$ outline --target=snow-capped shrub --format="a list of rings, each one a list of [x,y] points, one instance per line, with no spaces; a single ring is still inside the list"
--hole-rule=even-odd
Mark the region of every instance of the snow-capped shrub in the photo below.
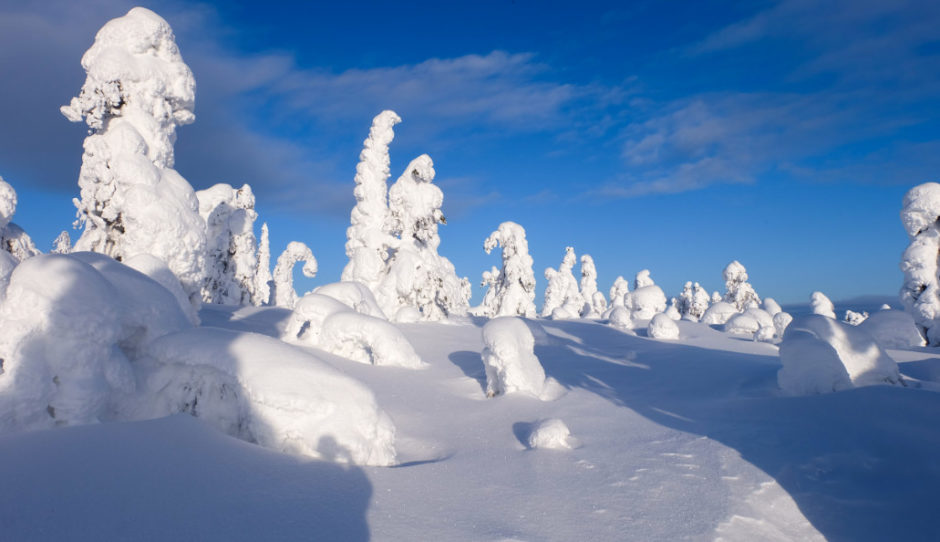
[[[126,259],[123,263],[129,267],[147,276],[159,284],[172,294],[177,301],[182,311],[193,325],[199,325],[200,321],[197,313],[183,289],[178,279],[162,260],[149,254],[139,254]]]
[[[678,326],[674,320],[665,314],[660,313],[653,316],[648,326],[648,336],[655,339],[670,340],[677,340],[679,337],[679,330]]]
[[[634,290],[648,286],[654,285],[654,281],[652,279],[650,275],[650,270],[645,269],[638,272],[635,277],[634,284]]]
[[[359,313],[382,319],[387,319],[385,314],[379,306],[370,289],[358,282],[347,282],[343,281],[322,285],[314,289],[313,293],[330,297],[340,302]]]
[[[541,315],[545,317],[551,316],[557,308],[563,307],[565,313],[579,315],[584,305],[585,300],[581,295],[578,284],[572,271],[577,259],[573,247],[567,246],[565,250],[565,254],[558,270],[547,268],[544,274],[547,284],[544,296],[545,298]]]
[[[405,317],[415,308],[422,320],[439,321],[450,315],[461,315],[467,313],[471,291],[467,278],[458,278],[452,262],[437,253],[440,242],[437,223],[446,223],[442,210],[443,194],[439,188],[432,184],[435,174],[430,156],[422,155],[411,162],[402,175],[389,190],[389,233],[394,241],[383,277],[376,287],[376,296],[385,313],[397,321],[399,312]]]
[[[385,320],[351,311],[334,312],[324,319],[320,333],[318,346],[328,352],[360,362],[380,366],[394,366],[408,368],[420,368],[426,365],[415,352],[412,346],[399,329]]]
[[[625,280],[622,276],[618,276],[615,280],[611,288],[609,293],[610,307],[620,307],[624,306],[624,296],[629,290],[629,282]]]
[[[772,317],[781,312],[782,312],[782,308],[780,306],[773,298],[768,297],[763,300],[762,307],[764,311],[765,311]]]
[[[625,308],[632,310],[632,316],[634,320],[650,320],[655,314],[664,312],[667,307],[666,297],[661,288],[651,283],[650,285],[642,286],[629,293],[625,297]]]
[[[743,312],[753,318],[759,323],[760,327],[773,327],[773,316],[763,309],[752,307]]]
[[[869,313],[865,312],[861,312],[861,313],[850,310],[847,310],[844,317],[844,321],[849,324],[855,326],[859,325],[863,322],[869,317]]]
[[[597,318],[603,313],[606,306],[606,300],[597,288],[597,272],[593,259],[590,255],[584,254],[581,258],[581,268],[580,295],[584,302],[581,312],[581,316],[587,318]]]
[[[565,307],[561,306],[554,309],[550,315],[550,319],[555,320],[559,320],[574,319],[578,318],[579,315],[569,312]]]
[[[320,343],[320,335],[325,319],[333,314],[351,310],[350,306],[326,295],[311,292],[305,295],[296,303],[288,320],[282,337],[288,341],[297,341],[316,346]]]
[[[543,420],[532,425],[531,430],[526,439],[526,444],[529,449],[568,449],[572,448],[575,441],[571,436],[570,431],[566,424],[560,419],[554,418]]]
[[[393,127],[402,120],[394,111],[385,110],[374,118],[356,169],[354,194],[357,202],[351,213],[351,224],[347,231],[346,255],[350,259],[342,273],[342,281],[358,281],[373,289],[378,286],[384,275],[389,248],[394,242],[386,229],[389,222],[387,196],[387,181],[390,176],[390,161],[388,147],[394,137]]]
[[[72,122],[86,121],[92,133],[86,138],[79,182],[81,198],[75,200],[79,215],[78,223],[86,228],[73,250],[99,252],[120,260],[141,253],[151,254],[163,260],[179,278],[192,303],[197,307],[204,277],[206,250],[205,222],[197,212],[197,201],[192,187],[173,168],[176,127],[194,122],[195,83],[191,71],[181,58],[171,27],[152,11],[138,7],[104,25],[96,35],[95,42],[81,59],[87,77],[79,95],[60,111]]]
[[[0,358],[4,361],[0,378],[0,426],[7,428],[35,428],[92,423],[113,417],[114,398],[135,391],[135,378],[129,359],[161,335],[192,327],[172,294],[144,275],[105,256],[89,253],[78,253],[70,255],[45,255],[29,259],[19,264],[10,276],[5,299],[0,309]]]
[[[676,306],[677,302],[676,298],[672,298],[669,305],[666,310],[664,314],[670,318],[675,321],[681,320],[682,316],[679,310]]]
[[[728,264],[722,273],[726,284],[726,291],[723,300],[734,305],[739,312],[751,307],[760,307],[760,298],[756,293],[752,285],[747,282],[748,275],[744,266],[735,260]]]
[[[786,312],[781,311],[773,316],[773,324],[776,336],[780,338],[784,336],[785,331],[793,319],[792,315]]]
[[[315,277],[318,271],[318,264],[310,249],[302,242],[292,241],[278,258],[273,277],[272,286],[270,293],[271,299],[270,304],[291,309],[299,297],[293,287],[293,269],[296,263],[304,262],[302,269],[304,276],[311,278]]]
[[[900,291],[900,300],[906,310],[911,313],[920,330],[931,346],[940,344],[940,285],[938,265],[938,253],[940,253],[940,226],[937,221],[940,216],[940,183],[929,182],[914,187],[905,195],[900,216],[911,243],[904,252],[899,266],[904,275],[904,282]]]
[[[256,274],[258,269],[257,244],[254,234],[254,224],[258,214],[254,211],[255,199],[250,186],[246,184],[237,190],[228,184],[221,183],[195,193],[199,203],[199,212],[207,226],[207,252],[206,279],[202,289],[202,300],[209,303],[236,305],[248,305],[255,298]]]
[[[731,334],[751,337],[760,330],[761,326],[759,322],[752,315],[744,313],[737,313],[730,318],[724,325],[724,331]]]
[[[0,250],[10,254],[17,263],[26,259],[41,254],[28,234],[17,225],[11,222],[16,210],[17,202],[17,196],[14,189],[0,177]]]
[[[62,231],[53,242],[53,248],[51,252],[57,254],[66,254],[70,253],[72,249],[70,234],[66,231]]]
[[[810,303],[812,312],[814,314],[820,315],[835,319],[836,317],[833,303],[822,292],[816,291],[811,294],[811,299]]]
[[[533,301],[535,297],[535,279],[532,267],[533,261],[528,252],[528,245],[523,227],[513,222],[503,222],[484,242],[484,249],[488,255],[497,246],[502,246],[502,268],[496,276],[490,278],[492,295],[488,291],[483,304],[475,311],[478,315],[491,317],[515,315],[529,317],[535,317],[535,307]],[[484,272],[484,285],[488,282]]]
[[[705,312],[702,317],[701,322],[708,325],[723,325],[733,316],[739,312],[733,304],[723,301],[719,301],[712,304]]]
[[[395,428],[388,416],[381,410],[369,389],[311,354],[266,336],[212,328],[200,328],[164,336],[150,345],[142,365],[142,390],[151,395],[149,416],[156,417],[175,412],[187,412],[237,437],[275,450],[345,463],[385,466],[395,463]]]
[[[614,307],[610,313],[609,318],[609,324],[614,327],[621,330],[633,330],[633,322],[630,311],[624,307]]]
[[[879,347],[872,336],[863,330],[821,315],[808,315],[794,320],[787,329],[780,345],[780,355],[782,367],[778,373],[778,383],[784,392],[795,395],[830,392],[853,387],[884,384],[903,385],[896,362]]]
[[[513,317],[500,317],[490,320],[483,328],[482,333],[485,346],[481,354],[486,376],[486,392],[488,397],[516,392],[526,393],[540,398],[545,390],[546,377],[540,362],[534,353],[534,339],[528,327],[521,319]]]
[[[878,344],[884,348],[904,348],[925,346],[926,342],[920,333],[912,316],[907,312],[895,310],[881,310],[869,316],[866,320],[859,324],[858,328],[867,332],[873,336]]]

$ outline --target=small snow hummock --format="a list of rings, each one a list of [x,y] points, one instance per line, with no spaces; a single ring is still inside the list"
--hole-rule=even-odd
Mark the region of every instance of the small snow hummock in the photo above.
[[[573,448],[576,444],[576,440],[571,436],[570,431],[566,424],[562,420],[555,418],[540,421],[533,424],[526,440],[526,444],[529,449],[556,449],[556,450]]]
[[[648,336],[651,338],[665,340],[679,340],[679,327],[674,320],[664,313],[654,314],[648,326]]]
[[[785,393],[793,395],[802,395],[832,392],[855,387],[884,384],[904,385],[899,373],[897,364],[876,342],[872,336],[863,330],[822,315],[808,315],[794,320],[788,327],[780,344],[780,356],[782,367],[778,373],[778,384]]]
[[[852,325],[859,325],[866,320],[869,316],[869,312],[858,312],[850,310],[847,310],[844,317],[844,321]]]
[[[727,323],[730,318],[739,312],[733,304],[723,301],[719,301],[712,304],[705,312],[702,317],[701,322],[708,325],[723,325]]]
[[[907,312],[896,310],[881,310],[871,315],[857,326],[872,335],[882,348],[905,348],[925,346],[926,342],[919,330],[913,317]]]
[[[546,390],[546,374],[534,352],[534,338],[529,328],[523,320],[515,317],[500,317],[491,320],[484,326],[482,331],[485,347],[481,354],[486,376],[486,393],[488,397],[517,392],[525,393],[541,398]]]
[[[534,302],[536,282],[532,267],[533,260],[528,251],[528,243],[525,236],[525,230],[521,225],[508,221],[502,223],[484,242],[484,249],[488,255],[495,247],[502,247],[502,268],[495,275],[491,272],[484,273],[483,284],[489,286],[482,305],[473,310],[477,315],[490,317],[509,316],[517,316],[534,317],[536,313]]]

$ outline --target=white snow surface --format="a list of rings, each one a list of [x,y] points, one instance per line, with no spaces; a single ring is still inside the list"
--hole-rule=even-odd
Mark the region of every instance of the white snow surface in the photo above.
[[[936,460],[940,450],[934,414],[940,409],[940,355],[917,349],[892,351],[909,386],[872,386],[823,395],[781,397],[775,380],[780,364],[773,345],[735,339],[706,325],[680,320],[681,342],[658,342],[588,321],[542,321],[533,348],[547,376],[556,380],[567,393],[548,403],[522,393],[486,400],[480,320],[455,324],[419,323],[399,326],[429,367],[422,372],[366,365],[311,349],[318,361],[362,383],[396,425],[396,468],[339,465],[323,460],[298,460],[228,437],[207,427],[206,419],[180,415],[151,421],[100,424],[0,436],[0,518],[6,539],[110,539],[301,539],[311,536],[347,540],[680,540],[819,540],[932,539],[937,534],[934,488],[940,481]],[[205,325],[229,327],[237,338],[247,331],[279,335],[290,313],[279,308],[213,306],[199,313]],[[579,444],[564,450],[529,449],[536,420],[561,419],[575,431]],[[279,367],[280,348],[258,342],[238,356],[259,349],[256,367]],[[195,348],[208,355],[195,337],[206,329],[189,332]],[[263,375],[284,386],[281,380],[276,369]],[[222,347],[211,351],[233,357]]]

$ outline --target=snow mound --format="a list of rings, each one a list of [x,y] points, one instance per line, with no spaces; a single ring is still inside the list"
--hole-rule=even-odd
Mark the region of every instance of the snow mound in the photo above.
[[[317,293],[308,293],[297,302],[288,320],[282,338],[288,341],[298,341],[316,346],[320,343],[320,336],[324,321],[330,316],[336,313],[350,311],[350,307],[343,303],[331,297]]]
[[[192,327],[173,295],[144,275],[102,255],[87,253],[36,256],[19,264],[11,274],[5,300],[0,309],[0,326],[4,331],[0,340],[0,359],[4,359],[0,382],[0,427],[31,429],[92,423],[114,417],[114,400],[121,395],[132,393],[136,386],[130,360],[150,342],[162,335]]]
[[[394,464],[396,455],[394,445],[395,429],[389,417],[379,408],[371,391],[362,384],[308,353],[266,336],[212,328],[202,328],[167,335],[151,344],[145,354],[142,387],[152,395],[151,416],[155,417],[177,412],[187,412],[234,436],[276,450],[339,462],[381,466]]]
[[[808,315],[794,320],[787,329],[780,346],[781,369],[778,373],[778,384],[784,392],[793,395],[824,393],[863,386],[884,384],[903,385],[896,362],[881,349],[870,334],[855,327],[821,315]]]
[[[708,325],[725,325],[731,317],[738,313],[737,309],[733,304],[723,301],[718,301],[711,305],[705,312],[702,317],[701,322]]]
[[[667,305],[666,297],[662,289],[654,284],[639,287],[625,296],[625,306],[633,311],[633,318],[636,320],[649,320],[656,314],[665,312]]]
[[[540,421],[533,424],[531,431],[528,436],[526,443],[529,449],[569,449],[575,446],[575,440],[571,437],[569,428],[562,420],[555,418]]]
[[[746,336],[752,336],[760,330],[760,323],[751,314],[739,313],[731,317],[724,325],[724,331],[730,334]]]
[[[513,317],[501,317],[490,320],[483,328],[483,339],[485,346],[481,354],[486,376],[486,392],[488,397],[516,392],[526,393],[540,398],[546,387],[546,376],[540,362],[534,353],[534,337],[523,320]]]
[[[364,363],[382,366],[394,366],[408,368],[422,368],[426,365],[415,352],[412,346],[399,329],[385,320],[351,311],[334,312],[325,318],[320,333],[319,347],[331,353]]]
[[[914,319],[909,313],[898,310],[882,310],[871,315],[857,327],[871,334],[879,345],[884,348],[904,348],[926,346],[926,341],[918,330]]]
[[[632,330],[634,323],[631,317],[631,314],[629,310],[621,306],[616,306],[611,311],[609,315],[609,324],[614,327],[621,330]]]
[[[773,323],[777,337],[782,338],[786,330],[792,321],[793,319],[792,315],[786,312],[782,311],[773,316]]]
[[[149,254],[138,254],[122,261],[125,265],[147,276],[165,288],[176,298],[180,308],[193,325],[198,326],[200,322],[197,312],[190,302],[177,277],[162,260]]]
[[[386,316],[376,301],[371,290],[362,283],[354,281],[342,281],[319,286],[312,291],[314,293],[333,298],[359,313],[370,316],[386,320]]]
[[[675,321],[666,314],[661,313],[653,316],[648,326],[648,336],[655,339],[670,340],[679,340],[679,328]]]
[[[830,299],[821,292],[816,291],[811,294],[811,299],[810,303],[813,314],[820,315],[835,319],[836,317],[834,310],[834,306]]]

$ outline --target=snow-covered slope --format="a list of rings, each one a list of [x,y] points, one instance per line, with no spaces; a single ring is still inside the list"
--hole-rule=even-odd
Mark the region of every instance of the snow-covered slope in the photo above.
[[[465,540],[814,540],[924,540],[938,537],[936,488],[940,480],[940,434],[935,430],[940,403],[940,356],[927,349],[889,350],[909,386],[875,386],[816,396],[786,397],[776,387],[780,362],[775,345],[734,338],[701,323],[679,321],[679,341],[659,341],[589,321],[528,320],[545,375],[559,385],[554,399],[546,401],[520,393],[486,398],[482,329],[485,319],[398,325],[429,367],[420,371],[359,363],[310,347],[317,358],[366,385],[396,426],[397,465],[391,468],[346,466],[285,456],[228,437],[185,415],[144,422],[97,425],[0,436],[0,528],[8,539],[192,539]],[[200,313],[203,325],[280,336],[290,314],[286,310],[209,306]],[[530,436],[545,420],[559,419],[571,432],[567,449],[530,448]]]

